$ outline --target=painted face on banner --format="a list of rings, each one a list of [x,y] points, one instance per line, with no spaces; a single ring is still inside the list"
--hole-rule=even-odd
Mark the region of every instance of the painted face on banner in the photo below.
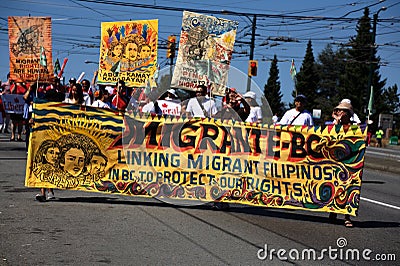
[[[142,59],[149,58],[151,53],[151,49],[149,45],[145,44],[144,43],[141,47],[140,52],[140,58]]]
[[[83,151],[80,149],[76,148],[72,148],[66,152],[64,160],[65,158],[64,170],[71,175],[76,177],[80,175],[82,172],[84,165],[85,156]]]
[[[115,46],[112,51],[113,52],[113,56],[116,57],[120,57],[123,51],[123,45],[121,44],[119,44]]]
[[[137,60],[138,52],[138,47],[136,43],[130,42],[132,43],[127,43],[125,48],[125,52],[124,56],[126,60],[132,61],[136,61]]]
[[[95,155],[92,157],[91,164],[90,174],[100,173],[98,172],[104,171],[104,170],[106,166],[106,161],[103,157],[98,155]]]
[[[45,158],[47,162],[53,165],[55,164],[56,159],[57,159],[60,152],[59,148],[55,147],[52,147],[48,149],[45,155]]]

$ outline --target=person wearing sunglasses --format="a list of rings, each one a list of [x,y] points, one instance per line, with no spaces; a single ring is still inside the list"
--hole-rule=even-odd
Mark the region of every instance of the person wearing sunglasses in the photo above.
[[[334,108],[332,115],[333,119],[334,119],[333,124],[337,125],[341,125],[348,126],[353,124],[357,122],[352,121],[351,118],[352,118],[354,113],[352,105],[348,102],[340,102],[339,105]],[[353,227],[353,224],[350,218],[350,214],[345,214],[344,225],[347,227]],[[337,214],[335,213],[330,213],[329,218],[330,222],[335,222],[337,218]]]

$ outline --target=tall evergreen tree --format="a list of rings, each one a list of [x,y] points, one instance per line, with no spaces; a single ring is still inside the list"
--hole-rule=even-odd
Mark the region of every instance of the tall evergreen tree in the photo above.
[[[315,107],[322,110],[322,114],[321,117],[322,121],[328,121],[332,119],[331,115],[333,108],[337,105],[340,100],[338,93],[339,77],[344,71],[345,65],[344,66],[345,49],[339,49],[334,51],[331,44],[328,44],[320,53],[317,60],[316,65],[317,72],[319,76],[319,80],[318,87],[316,92],[317,96],[315,101],[316,105]]]
[[[269,77],[264,87],[264,95],[268,102],[270,107],[273,114],[277,113],[279,117],[280,116],[284,113],[285,109],[284,103],[282,101],[282,95],[279,78],[279,70],[277,64],[278,60],[276,55],[275,54],[271,64],[269,72]]]
[[[296,86],[297,94],[302,94],[306,96],[308,100],[308,105],[307,110],[311,110],[316,107],[317,92],[318,84],[319,77],[316,69],[311,40],[309,40],[306,49],[306,53],[299,71],[296,76],[296,81],[297,79]],[[296,92],[295,91],[292,94],[294,97]]]
[[[394,85],[387,88],[389,89],[383,91],[382,99],[384,103],[387,108],[386,113],[390,114],[394,114],[398,112],[400,112],[400,102],[397,84]]]
[[[376,111],[372,119],[376,121],[377,115],[387,109],[381,96],[386,82],[386,80],[380,81],[379,66],[380,58],[376,56],[377,48],[373,42],[373,37],[371,27],[371,21],[369,17],[369,9],[365,8],[364,13],[358,22],[357,27],[357,36],[350,39],[350,47],[348,50],[344,74],[341,77],[341,82],[339,92],[339,96],[342,98],[349,98],[352,102],[354,110],[360,117],[363,122],[366,116],[365,112],[368,104],[370,93],[370,88],[368,88],[368,80],[371,66],[372,70],[372,84],[374,92],[375,107]]]

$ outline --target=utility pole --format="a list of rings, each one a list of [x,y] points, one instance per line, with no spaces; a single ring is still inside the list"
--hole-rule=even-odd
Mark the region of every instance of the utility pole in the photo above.
[[[376,37],[376,28],[378,17],[379,12],[388,9],[385,7],[381,7],[373,16],[372,40],[372,42],[370,50],[370,60],[369,65],[370,63],[367,88],[367,93],[368,91],[369,91],[369,95],[370,95],[367,107],[367,119],[368,121],[371,114],[372,114],[373,104],[373,81],[372,83],[375,62],[373,62],[374,56]],[[367,94],[367,98],[368,97],[368,93]]]
[[[253,60],[254,58],[255,39],[256,29],[256,15],[253,15],[252,24],[252,32],[250,46],[250,53],[249,60]],[[251,76],[249,75],[248,74],[247,87],[246,91],[250,91],[251,85]]]

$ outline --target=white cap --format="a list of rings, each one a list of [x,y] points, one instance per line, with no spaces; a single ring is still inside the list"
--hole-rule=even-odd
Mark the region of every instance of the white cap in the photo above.
[[[351,104],[351,100],[349,99],[342,99],[340,103],[346,103]]]
[[[245,98],[249,98],[256,99],[256,93],[251,91],[246,92],[243,96]]]
[[[111,96],[112,93],[113,95],[114,89],[112,86],[106,86],[105,88]]]
[[[170,89],[166,91],[172,94],[176,97],[178,98],[178,97],[175,90],[174,89]]]

